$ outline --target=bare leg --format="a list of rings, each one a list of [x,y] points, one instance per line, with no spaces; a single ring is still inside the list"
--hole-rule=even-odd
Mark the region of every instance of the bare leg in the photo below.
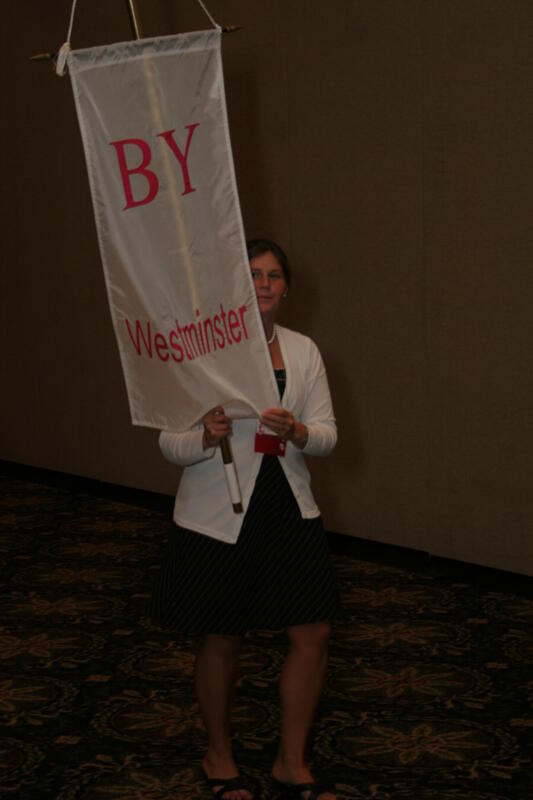
[[[280,684],[281,710],[282,714],[280,743],[278,753],[272,769],[273,777],[280,781],[294,784],[313,781],[313,777],[305,759],[305,753],[308,736],[321,691],[326,671],[329,639],[331,628],[329,622],[320,622],[307,625],[295,626],[288,628],[290,648],[282,669]],[[320,800],[335,800],[335,795],[328,793],[319,794]]]
[[[238,770],[233,758],[230,729],[230,721],[235,685],[237,681],[241,638],[237,636],[207,635],[197,653],[195,669],[196,690],[200,709],[208,735],[208,749],[201,765],[209,778],[218,777],[228,779],[238,775]],[[222,797],[226,800],[252,800],[252,794],[245,790],[225,792]],[[218,791],[216,786],[212,792]]]

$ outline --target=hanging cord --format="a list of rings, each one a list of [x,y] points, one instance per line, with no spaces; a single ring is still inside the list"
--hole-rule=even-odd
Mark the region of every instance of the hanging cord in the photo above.
[[[71,49],[70,43],[74,20],[77,2],[77,0],[73,0],[71,10],[69,26],[66,40],[61,47],[58,53],[56,67],[56,73],[60,76],[64,76],[67,56]],[[203,0],[198,0],[198,2],[216,30],[222,30],[221,26],[217,23],[207,8]]]
[[[61,47],[58,53],[56,68],[56,74],[64,77],[65,71],[66,60],[71,48],[70,46],[70,42],[73,26],[77,0],[73,0],[68,31],[66,40]]]
[[[209,19],[214,27],[218,30],[222,30],[220,25],[216,22],[210,13],[206,6],[202,0],[198,0],[198,2]]]

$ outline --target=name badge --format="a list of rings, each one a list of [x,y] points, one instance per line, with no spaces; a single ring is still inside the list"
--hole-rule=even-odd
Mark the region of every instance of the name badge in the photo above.
[[[260,426],[255,436],[255,442],[254,451],[260,453],[282,457],[285,456],[286,444],[279,436],[265,433],[262,425]]]

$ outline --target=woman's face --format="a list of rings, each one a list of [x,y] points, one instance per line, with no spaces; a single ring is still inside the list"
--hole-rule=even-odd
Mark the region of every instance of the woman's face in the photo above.
[[[287,291],[287,284],[281,266],[273,253],[269,251],[251,259],[250,265],[260,312],[263,318],[273,320],[276,314],[282,298]]]

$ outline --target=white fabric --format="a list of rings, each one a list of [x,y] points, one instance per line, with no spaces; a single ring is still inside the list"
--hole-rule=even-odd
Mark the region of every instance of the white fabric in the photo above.
[[[68,62],[83,140],[110,307],[124,373],[133,424],[185,431],[217,403],[222,403],[232,416],[253,416],[276,400],[276,388],[248,264],[229,139],[220,53],[221,31],[216,30],[71,51]]]
[[[279,459],[304,519],[320,515],[310,488],[310,476],[303,455],[328,455],[334,447],[338,438],[325,369],[318,348],[309,338],[293,331],[277,326],[277,332],[286,372],[286,387],[281,404],[278,397],[275,406],[283,406],[308,427],[308,440],[303,452],[289,442],[284,456]],[[202,450],[203,427],[199,425],[183,433],[162,432],[159,439],[161,450],[167,460],[186,467],[182,476],[175,504],[174,519],[177,524],[228,543],[236,542],[242,525],[244,514],[235,515],[227,501],[227,491],[221,467],[221,457],[218,449]],[[244,419],[233,422],[232,448],[242,490],[244,511],[247,509],[261,463],[262,454],[254,452],[254,442],[257,425],[256,420]]]

